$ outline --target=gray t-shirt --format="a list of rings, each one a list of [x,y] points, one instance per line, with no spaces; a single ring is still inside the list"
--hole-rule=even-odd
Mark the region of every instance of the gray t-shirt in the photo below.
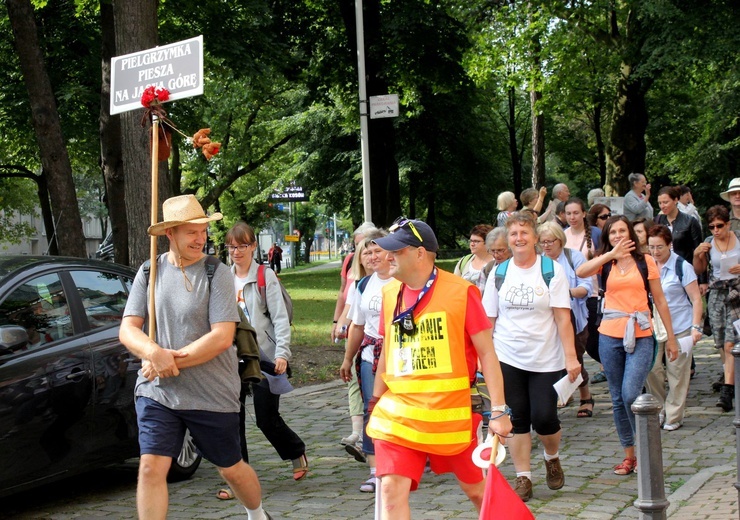
[[[228,268],[220,266],[215,270],[209,293],[208,280],[204,264],[205,258],[185,268],[185,273],[192,284],[192,291],[187,291],[185,278],[180,268],[169,264],[166,253],[158,258],[155,298],[156,318],[156,341],[163,348],[178,350],[210,332],[212,323],[225,322],[239,322],[232,276]],[[181,370],[179,377],[157,378],[151,382],[139,374],[134,395],[148,397],[169,408],[183,410],[206,410],[216,412],[233,413],[239,411],[240,380],[238,374],[236,348],[233,346],[206,363]],[[148,290],[143,270],[140,269],[133,283],[124,314],[141,317],[147,320]]]

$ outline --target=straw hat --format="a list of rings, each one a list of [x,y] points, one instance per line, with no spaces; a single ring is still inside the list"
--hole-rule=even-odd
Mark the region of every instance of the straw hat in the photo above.
[[[222,214],[217,212],[208,217],[205,213],[202,207],[194,195],[183,195],[166,199],[163,204],[163,221],[155,224],[148,228],[149,235],[159,236],[164,235],[166,230],[170,228],[185,224],[202,224],[223,219]]]
[[[725,200],[725,201],[729,201],[729,193],[740,190],[740,178],[735,178],[730,181],[727,191],[720,193],[721,198]]]

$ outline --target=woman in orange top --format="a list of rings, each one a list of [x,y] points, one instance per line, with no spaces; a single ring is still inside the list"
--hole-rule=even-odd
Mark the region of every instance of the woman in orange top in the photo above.
[[[648,296],[652,295],[653,302],[667,330],[666,355],[669,361],[674,361],[678,355],[678,348],[667,304],[660,282],[659,272],[653,258],[640,252],[636,247],[638,240],[630,223],[625,216],[613,216],[607,220],[599,256],[582,265],[576,271],[578,277],[586,277],[600,272],[605,292],[602,323],[599,328],[599,352],[606,374],[612,399],[615,424],[626,458],[613,469],[616,475],[628,475],[635,470],[637,463],[635,455],[635,418],[630,406],[641,393],[655,358],[656,346],[653,335]]]

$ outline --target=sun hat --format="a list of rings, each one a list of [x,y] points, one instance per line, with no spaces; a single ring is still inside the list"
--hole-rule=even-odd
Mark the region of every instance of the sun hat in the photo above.
[[[721,198],[725,200],[725,201],[729,201],[729,193],[740,190],[740,176],[739,178],[735,178],[730,181],[727,191],[720,193]]]
[[[372,241],[386,251],[396,251],[404,248],[408,246],[419,247],[424,247],[427,251],[436,253],[438,250],[438,243],[435,235],[431,228],[424,222],[419,220],[412,220],[401,217],[390,226],[388,235]]]
[[[170,228],[185,224],[202,224],[214,221],[221,220],[223,217],[221,213],[213,213],[210,217],[206,215],[202,207],[194,195],[183,195],[170,198],[164,201],[162,209],[163,213],[163,221],[155,224],[148,228],[148,234],[155,236],[159,236],[164,235],[166,230]]]

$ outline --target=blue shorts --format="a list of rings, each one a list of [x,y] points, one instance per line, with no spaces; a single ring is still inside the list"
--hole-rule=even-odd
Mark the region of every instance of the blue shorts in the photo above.
[[[147,397],[137,397],[135,405],[139,432],[140,455],[148,454],[171,457],[176,460],[181,451],[186,429],[189,430],[198,451],[201,455],[218,467],[228,468],[242,460],[239,437],[239,413],[225,413],[196,410],[172,410]]]

